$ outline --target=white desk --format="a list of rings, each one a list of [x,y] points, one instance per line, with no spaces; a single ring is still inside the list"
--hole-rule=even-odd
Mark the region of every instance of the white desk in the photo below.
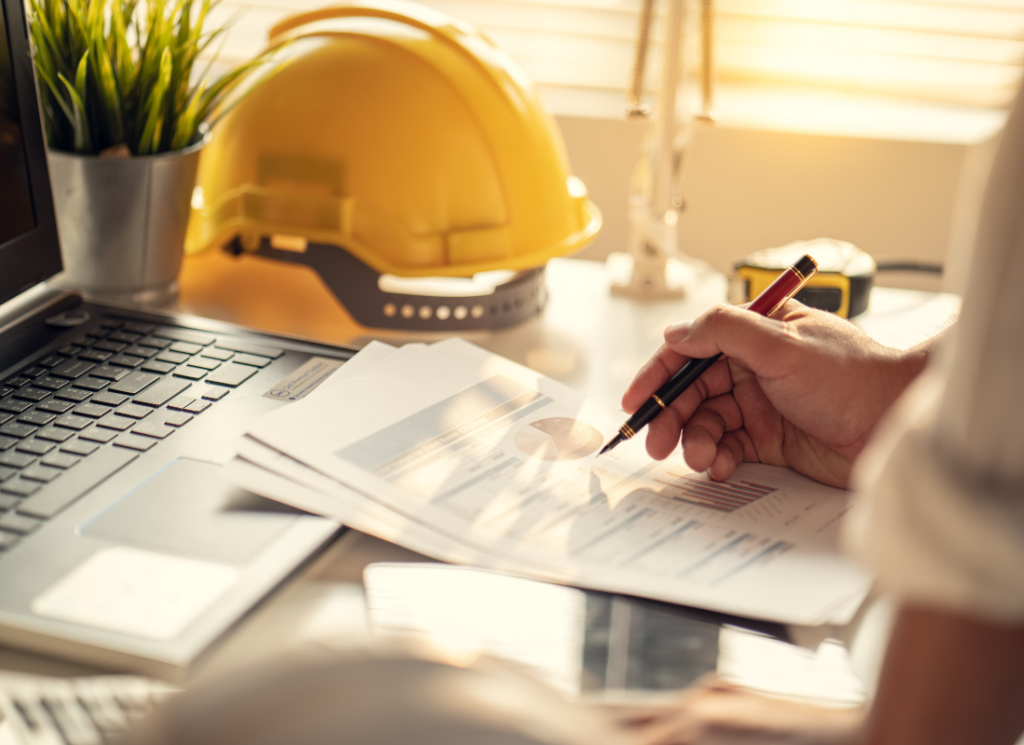
[[[661,343],[663,327],[677,320],[693,317],[725,297],[725,278],[711,273],[682,301],[641,301],[611,297],[603,264],[577,260],[554,260],[548,267],[549,305],[542,316],[505,330],[465,335],[468,340],[564,382],[614,406],[639,367]],[[248,257],[240,261],[222,255],[210,254],[187,259],[183,273],[181,298],[170,310],[211,317],[281,333],[291,333],[328,342],[361,346],[376,337],[394,344],[439,338],[393,332],[373,333],[356,325],[307,269]],[[416,560],[423,557],[352,530],[246,619],[212,655],[204,669],[212,672],[313,639],[340,645],[359,643],[366,633],[361,578],[363,566],[374,561]],[[877,288],[872,297],[870,311],[856,322],[882,342],[901,347],[910,346],[946,326],[959,310],[957,296]],[[75,675],[81,668],[0,649],[0,668]]]

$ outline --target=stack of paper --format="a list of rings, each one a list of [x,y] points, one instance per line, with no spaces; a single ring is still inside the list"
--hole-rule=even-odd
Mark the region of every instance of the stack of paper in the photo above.
[[[586,588],[637,595],[761,619],[808,625],[848,622],[866,593],[871,578],[836,550],[838,522],[847,509],[848,493],[822,486],[787,469],[746,464],[727,482],[716,483],[686,467],[678,454],[661,463],[647,457],[641,436],[598,458],[596,453],[625,417],[542,375],[456,338],[428,346],[412,345],[396,349],[374,342],[308,396],[255,422],[231,467],[232,478],[244,488],[303,509],[337,519],[349,526],[443,561],[476,565]]]

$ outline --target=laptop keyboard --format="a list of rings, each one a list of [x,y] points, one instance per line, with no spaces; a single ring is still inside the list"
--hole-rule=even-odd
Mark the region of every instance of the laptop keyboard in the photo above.
[[[49,519],[118,470],[198,417],[284,352],[280,350],[185,329],[108,316],[53,353],[44,356],[0,382],[0,558]]]
[[[145,715],[157,704],[178,689],[155,680],[133,676],[107,675],[69,679],[28,677],[0,687],[0,729],[5,727],[17,745],[100,745],[114,741],[126,731],[133,722]]]

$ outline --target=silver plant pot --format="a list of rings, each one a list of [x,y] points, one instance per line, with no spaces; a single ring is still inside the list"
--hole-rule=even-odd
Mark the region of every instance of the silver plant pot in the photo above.
[[[96,298],[160,305],[175,299],[200,151],[210,139],[208,135],[187,149],[151,156],[108,158],[49,150],[48,157],[64,267],[56,282]]]

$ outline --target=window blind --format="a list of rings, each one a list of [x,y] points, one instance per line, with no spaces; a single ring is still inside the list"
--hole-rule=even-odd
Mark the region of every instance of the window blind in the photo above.
[[[1001,112],[1009,103],[1020,80],[1024,63],[1024,0],[717,0],[715,50],[720,106],[728,110],[731,94],[764,103],[775,96],[780,100],[834,101],[837,95],[885,103],[930,105],[948,113]],[[641,0],[424,0],[424,4],[476,25],[517,60],[550,101],[576,101],[585,108],[592,103],[596,114],[619,113],[632,72]],[[227,62],[244,59],[261,49],[271,24],[290,14],[323,6],[325,0],[223,0],[210,22],[218,23],[234,17],[234,26],[221,54]],[[646,85],[650,92],[656,84],[660,23],[656,19]],[[697,0],[687,0],[691,19],[690,42],[696,42]],[[659,16],[667,0],[659,0]]]

